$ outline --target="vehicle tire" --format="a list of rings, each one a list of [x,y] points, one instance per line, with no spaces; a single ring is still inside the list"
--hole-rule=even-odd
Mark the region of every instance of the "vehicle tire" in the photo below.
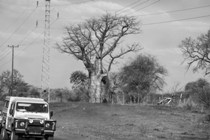
[[[8,140],[8,136],[7,132],[5,128],[2,128],[1,131],[1,140]]]
[[[45,140],[54,140],[54,137],[45,137]]]
[[[13,130],[10,135],[10,140],[18,140],[18,134],[17,136]]]
[[[35,140],[45,140],[42,138],[35,138]]]

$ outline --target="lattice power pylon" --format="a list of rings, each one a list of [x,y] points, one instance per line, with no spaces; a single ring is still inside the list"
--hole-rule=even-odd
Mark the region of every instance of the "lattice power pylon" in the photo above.
[[[50,100],[50,93],[49,89],[50,79],[50,0],[45,0],[45,22],[44,39],[43,52],[42,63],[42,67],[41,82],[42,94],[41,96],[49,102]]]

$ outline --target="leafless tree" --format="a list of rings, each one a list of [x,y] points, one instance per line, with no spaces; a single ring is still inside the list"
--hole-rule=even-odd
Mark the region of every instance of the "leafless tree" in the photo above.
[[[59,50],[64,53],[71,54],[77,58],[77,59],[82,61],[88,72],[90,81],[89,84],[90,102],[95,103],[100,103],[102,98],[101,96],[102,90],[101,86],[102,82],[101,81],[103,77],[107,75],[111,68],[115,60],[130,52],[134,52],[140,49],[139,44],[135,43],[127,46],[123,46],[123,40],[127,35],[136,34],[140,33],[139,23],[135,17],[123,16],[118,16],[109,14],[105,14],[99,18],[92,18],[80,24],[74,25],[69,26],[65,28],[67,33],[63,40],[61,44],[57,44]]]
[[[192,65],[194,72],[200,70],[198,69],[205,70],[205,75],[206,75],[210,74],[210,29],[207,34],[203,34],[198,37],[196,38],[198,39],[192,39],[191,37],[187,38],[186,39],[182,41],[181,45],[179,46],[181,49],[186,61],[188,61],[188,70]]]

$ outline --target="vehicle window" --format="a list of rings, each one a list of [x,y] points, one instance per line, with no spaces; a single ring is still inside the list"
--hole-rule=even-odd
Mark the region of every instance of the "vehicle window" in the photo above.
[[[48,111],[48,105],[47,104],[35,103],[28,103],[18,102],[16,108],[17,111],[24,112],[32,112],[47,113]]]
[[[12,115],[13,115],[14,109],[14,105],[16,104],[12,103],[11,105],[9,114]]]

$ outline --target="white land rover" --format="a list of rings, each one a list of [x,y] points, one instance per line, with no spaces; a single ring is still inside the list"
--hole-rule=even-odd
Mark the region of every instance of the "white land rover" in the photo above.
[[[48,140],[49,139],[53,139],[54,133],[56,129],[56,121],[51,119],[51,118],[53,114],[54,113],[49,111],[49,104],[42,99],[40,98],[18,97],[7,96],[5,100],[4,105],[2,112],[2,116],[1,127],[1,138],[4,140],[10,139],[11,140],[16,140],[22,137],[26,138],[30,138],[35,137],[33,138],[39,139],[39,138]]]

